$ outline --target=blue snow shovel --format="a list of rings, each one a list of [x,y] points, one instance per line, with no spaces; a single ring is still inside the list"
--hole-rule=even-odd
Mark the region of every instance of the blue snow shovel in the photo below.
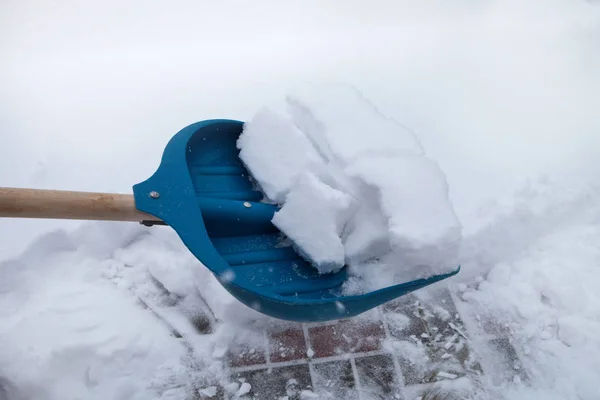
[[[148,180],[133,186],[133,195],[93,193],[26,189],[0,188],[0,217],[83,219],[87,220],[139,221],[146,225],[167,225],[174,229],[187,247],[199,261],[212,271],[221,284],[242,303],[264,314],[280,319],[304,322],[314,322],[353,317],[389,301],[457,274],[461,266],[449,273],[395,285],[360,295],[343,296],[341,286],[350,276],[347,266],[337,273],[322,275],[295,252],[290,241],[270,222],[278,206],[262,202],[263,195],[240,160],[236,142],[243,129],[243,121],[217,119],[198,122],[185,127],[172,138],[165,149],[159,168]]]

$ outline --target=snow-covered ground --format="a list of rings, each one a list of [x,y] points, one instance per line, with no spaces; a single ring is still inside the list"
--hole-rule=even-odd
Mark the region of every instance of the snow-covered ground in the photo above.
[[[263,106],[282,97],[290,86],[303,82],[353,84],[384,113],[416,132],[428,155],[437,160],[448,181],[451,200],[463,228],[460,274],[451,280],[453,290],[461,299],[459,311],[488,372],[487,394],[512,399],[598,399],[600,371],[600,177],[600,131],[597,114],[600,104],[600,3],[578,0],[452,2],[432,1],[321,2],[229,1],[120,2],[24,1],[10,0],[0,3],[0,186],[124,192],[153,173],[168,139],[186,124],[208,118],[250,119]],[[221,359],[234,339],[249,342],[257,340],[251,327],[266,323],[266,318],[236,303],[196,261],[167,227],[144,228],[135,224],[0,220],[0,325],[0,399],[76,399],[181,399],[200,389],[205,397],[219,384],[241,395],[248,386],[228,383]],[[498,362],[484,344],[490,328],[508,334],[530,379],[497,380]]]

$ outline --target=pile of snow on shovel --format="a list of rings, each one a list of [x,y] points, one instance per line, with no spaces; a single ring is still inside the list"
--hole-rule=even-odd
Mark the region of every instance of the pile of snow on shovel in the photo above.
[[[280,106],[262,108],[246,125],[238,141],[240,157],[258,183],[268,199],[282,207],[274,214],[273,223],[294,242],[295,248],[322,274],[339,271],[344,265],[361,268],[375,264],[391,266],[397,269],[416,268],[422,271],[421,277],[455,270],[461,235],[461,225],[450,201],[447,181],[437,162],[426,156],[423,147],[414,133],[380,112],[352,86],[332,86],[304,87],[287,95]]]

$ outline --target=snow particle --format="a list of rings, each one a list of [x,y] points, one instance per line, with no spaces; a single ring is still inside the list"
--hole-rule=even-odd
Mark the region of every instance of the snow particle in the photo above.
[[[236,394],[236,398],[237,396],[238,398],[249,393],[250,392],[252,387],[249,383],[245,382],[243,382]]]
[[[235,272],[231,269],[226,269],[221,276],[221,280],[227,282],[232,282],[235,278]]]
[[[209,387],[199,390],[199,394],[206,397],[210,398],[214,397],[217,393],[217,388],[216,386],[213,386]]]
[[[442,371],[440,371],[437,373],[437,377],[444,379],[455,379],[459,376],[455,374]]]
[[[212,358],[216,359],[220,359],[224,357],[227,352],[228,348],[227,346],[216,346],[212,354]]]
[[[232,394],[236,393],[240,386],[237,382],[232,382],[224,386],[224,390],[225,389],[227,393]]]

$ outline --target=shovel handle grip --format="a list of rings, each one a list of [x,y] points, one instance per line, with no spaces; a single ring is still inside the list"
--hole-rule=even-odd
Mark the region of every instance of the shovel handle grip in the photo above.
[[[32,189],[12,188],[0,188],[0,217],[19,218],[61,219],[84,220],[125,221],[160,221],[157,217],[147,214],[136,209],[134,195],[86,192]]]

